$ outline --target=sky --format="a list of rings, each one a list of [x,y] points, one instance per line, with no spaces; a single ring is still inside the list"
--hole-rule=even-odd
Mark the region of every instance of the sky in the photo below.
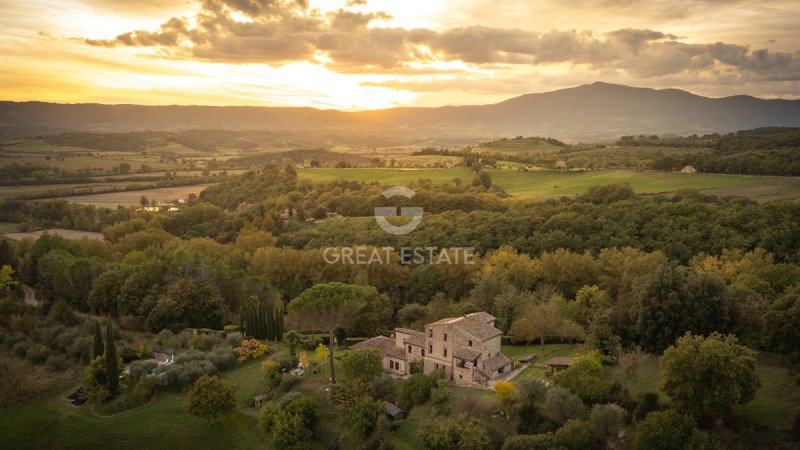
[[[789,0],[397,0],[0,0],[0,100],[76,103],[107,103],[293,106],[355,110],[408,106],[432,106],[493,103],[530,92],[542,92],[601,81],[653,88],[676,88],[711,97],[745,94],[766,98],[800,98],[800,1]]]

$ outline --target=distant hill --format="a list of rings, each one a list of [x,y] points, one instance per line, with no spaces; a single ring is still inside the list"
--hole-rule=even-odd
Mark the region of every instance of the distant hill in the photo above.
[[[283,107],[147,106],[134,105],[58,104],[35,102],[0,102],[0,126],[30,129],[104,131],[181,130],[186,129],[269,130],[295,133],[307,130],[317,133],[325,131],[338,135],[355,135],[374,140],[377,136],[408,140],[435,138],[468,138],[481,139],[525,135],[551,136],[564,140],[606,140],[629,134],[681,135],[731,131],[768,126],[800,126],[800,100],[768,100],[747,96],[708,98],[675,89],[656,90],[603,83],[597,83],[549,92],[523,95],[496,104],[430,108],[412,107],[356,112]]]

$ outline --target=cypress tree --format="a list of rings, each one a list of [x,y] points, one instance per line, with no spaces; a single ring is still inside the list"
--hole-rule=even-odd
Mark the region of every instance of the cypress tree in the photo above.
[[[107,377],[109,390],[112,395],[116,393],[118,389],[119,377],[119,370],[115,345],[114,339],[112,323],[110,319],[107,325],[107,331],[105,353],[105,360]]]
[[[100,321],[95,321],[94,343],[93,358],[96,358],[103,355],[105,350],[103,341],[101,328],[99,322]]]

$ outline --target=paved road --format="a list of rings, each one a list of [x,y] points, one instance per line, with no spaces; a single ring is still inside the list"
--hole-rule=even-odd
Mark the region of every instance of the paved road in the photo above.
[[[38,306],[38,300],[37,302],[34,289],[26,285],[22,285],[21,287],[24,293],[24,303],[34,306]]]

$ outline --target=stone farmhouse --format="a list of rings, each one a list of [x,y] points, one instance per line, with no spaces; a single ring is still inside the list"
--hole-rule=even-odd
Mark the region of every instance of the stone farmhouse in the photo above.
[[[511,360],[501,353],[501,331],[494,326],[496,318],[485,312],[479,312],[458,317],[442,319],[426,325],[424,332],[397,327],[391,337],[378,336],[352,346],[354,350],[366,348],[378,349],[382,357],[384,369],[393,374],[406,375],[411,373],[411,361],[422,361],[423,373],[428,374],[436,370],[443,371],[445,379],[457,384],[484,383],[489,380],[497,379],[511,370]]]

